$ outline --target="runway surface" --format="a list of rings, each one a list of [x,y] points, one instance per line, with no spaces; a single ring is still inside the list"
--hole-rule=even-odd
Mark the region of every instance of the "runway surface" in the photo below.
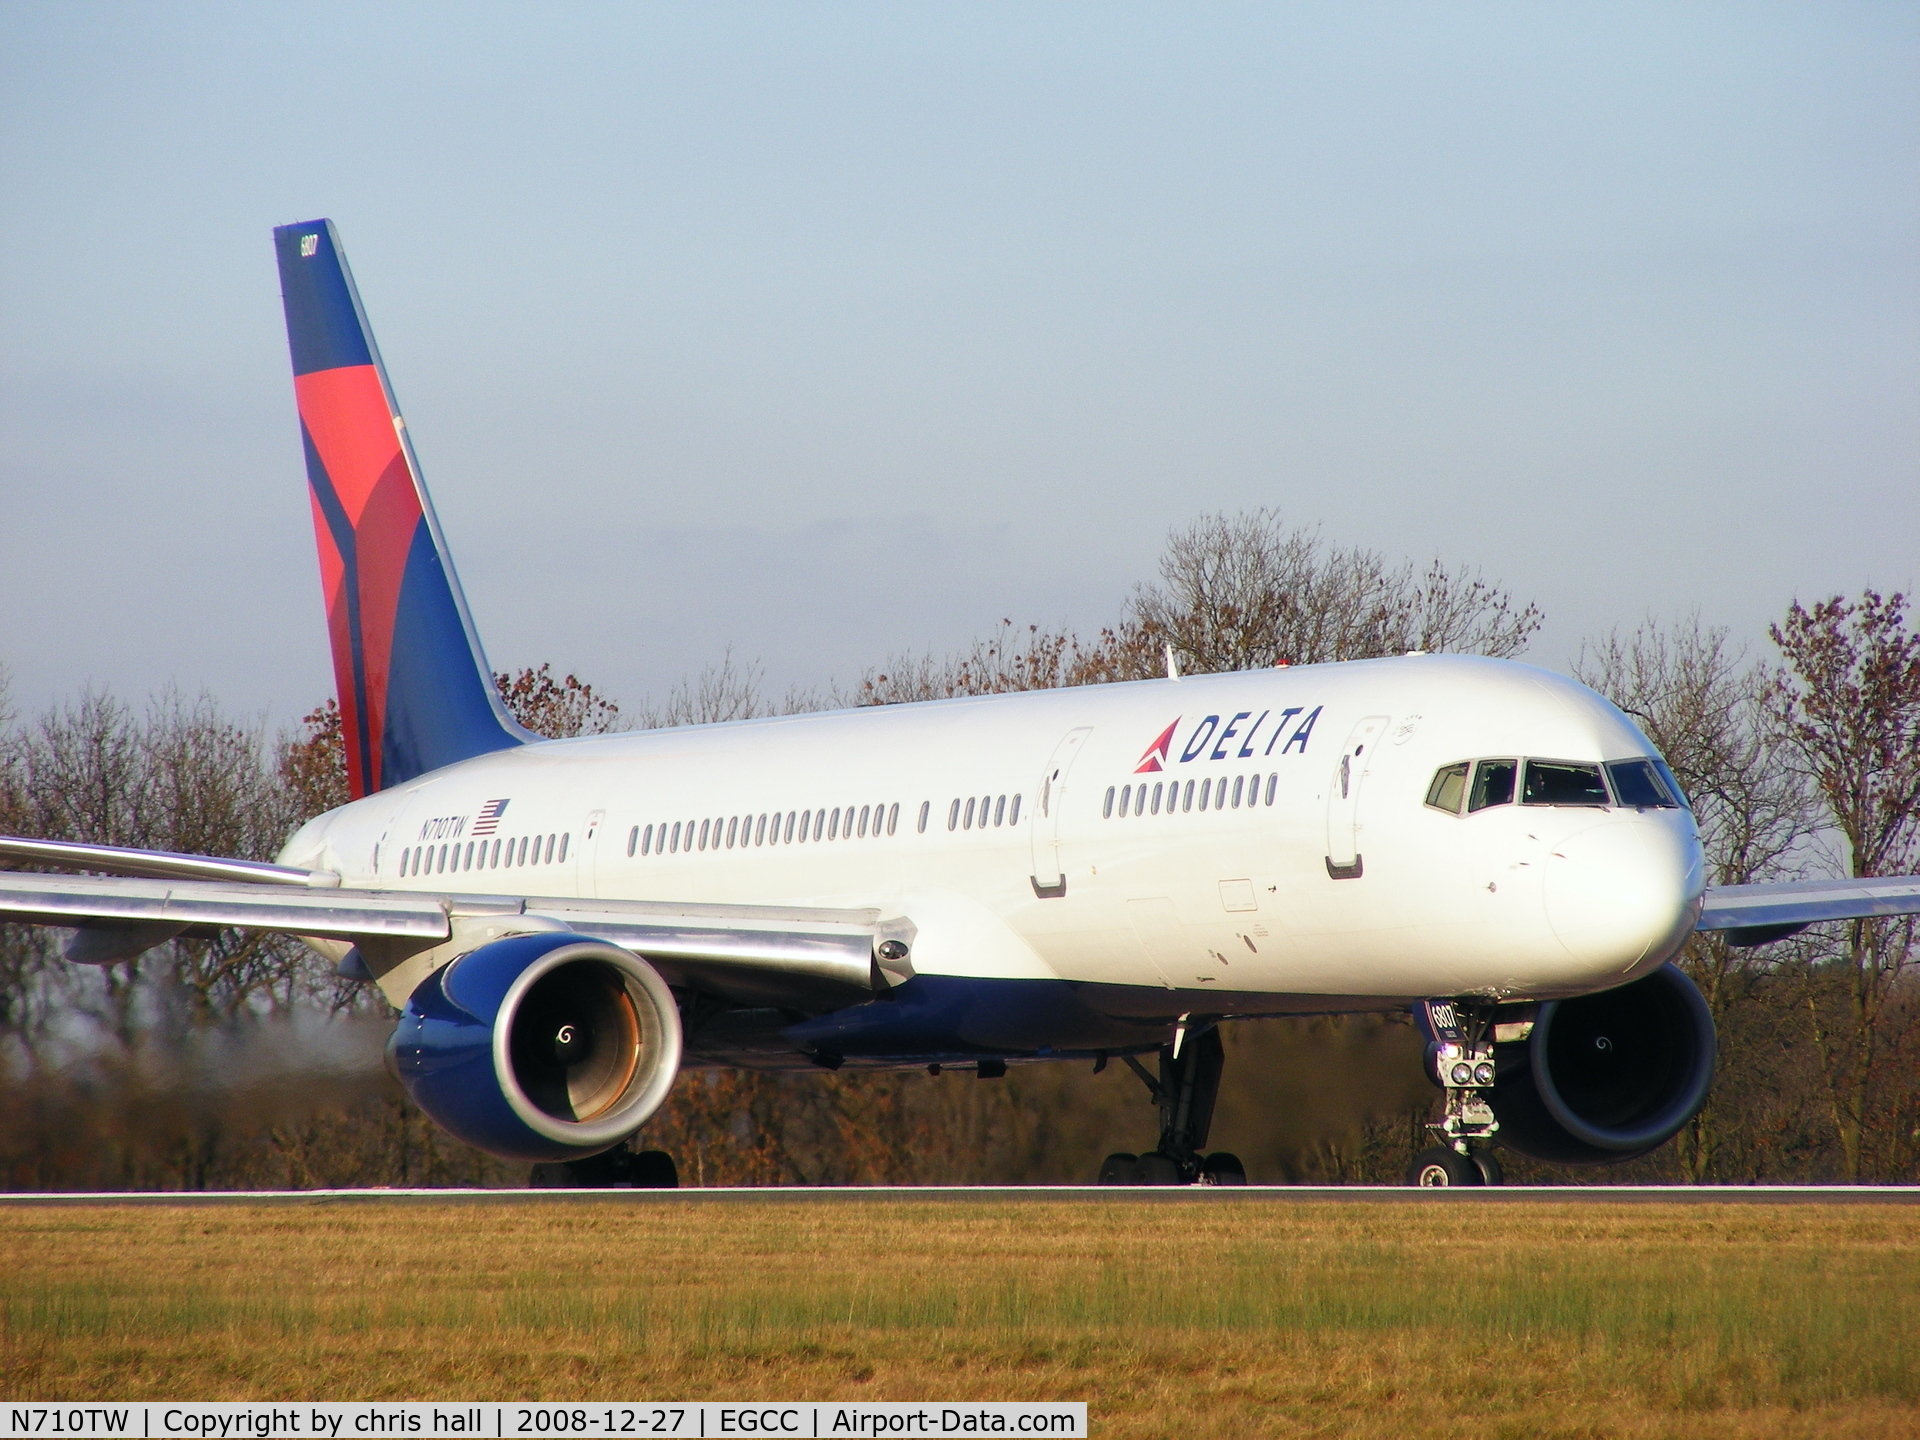
[[[90,1192],[0,1193],[0,1208],[84,1206],[179,1207],[570,1203],[617,1205],[943,1203],[1065,1203],[1211,1205],[1279,1205],[1328,1202],[1350,1203],[1487,1205],[1557,1203],[1920,1205],[1920,1186],[1593,1186],[1559,1187],[1513,1186],[1430,1189],[1360,1186],[1129,1187],[753,1187],[661,1190],[605,1189],[374,1189],[218,1192]]]

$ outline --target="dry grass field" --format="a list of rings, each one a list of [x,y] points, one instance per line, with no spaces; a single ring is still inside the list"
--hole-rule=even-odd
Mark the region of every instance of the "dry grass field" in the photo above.
[[[1100,1436],[1883,1436],[1920,1434],[1920,1210],[1904,1207],[1580,1205],[866,1203],[851,1204],[329,1205],[219,1209],[28,1209],[0,1213],[0,1397],[23,1398],[1085,1398]]]

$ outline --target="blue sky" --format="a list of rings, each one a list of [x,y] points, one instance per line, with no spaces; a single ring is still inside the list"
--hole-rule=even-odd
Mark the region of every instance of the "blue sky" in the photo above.
[[[0,657],[28,708],[93,682],[135,697],[169,681],[285,722],[331,690],[269,228],[326,214],[339,225],[492,660],[502,667],[550,660],[635,703],[722,653],[762,659],[774,687],[850,677],[893,650],[955,646],[1003,618],[1094,627],[1112,618],[1169,529],[1204,511],[1269,504],[1341,541],[1482,568],[1548,613],[1532,659],[1562,669],[1584,635],[1692,608],[1754,640],[1791,597],[1913,582],[1920,515],[1920,13],[1908,6],[1727,6],[233,6],[17,6],[0,36],[0,487],[7,509]]]

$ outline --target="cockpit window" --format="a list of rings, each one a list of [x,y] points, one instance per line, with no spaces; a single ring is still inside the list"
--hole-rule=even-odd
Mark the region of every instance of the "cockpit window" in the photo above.
[[[1514,796],[1517,762],[1511,759],[1481,760],[1475,770],[1468,809],[1470,813],[1490,807],[1512,803]]]
[[[1599,766],[1536,760],[1527,760],[1522,803],[1530,805],[1582,806],[1607,806],[1611,802]]]
[[[1428,791],[1425,803],[1429,806],[1457,815],[1460,810],[1465,791],[1470,762],[1460,762],[1442,768],[1436,773]]]
[[[1650,759],[1610,763],[1606,767],[1619,803],[1624,806],[1641,807],[1676,808],[1677,801],[1669,791],[1663,777]]]
[[[1662,779],[1668,792],[1678,806],[1691,812],[1691,804],[1670,767],[1661,759],[1655,757],[1651,762]]]

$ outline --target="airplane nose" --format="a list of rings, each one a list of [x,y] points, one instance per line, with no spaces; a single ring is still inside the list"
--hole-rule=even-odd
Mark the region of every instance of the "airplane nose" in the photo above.
[[[1548,856],[1543,892],[1547,918],[1557,938],[1581,968],[1600,978],[1651,969],[1675,955],[1696,923],[1705,879],[1698,842],[1688,829],[1662,818],[1619,816],[1557,843]]]

